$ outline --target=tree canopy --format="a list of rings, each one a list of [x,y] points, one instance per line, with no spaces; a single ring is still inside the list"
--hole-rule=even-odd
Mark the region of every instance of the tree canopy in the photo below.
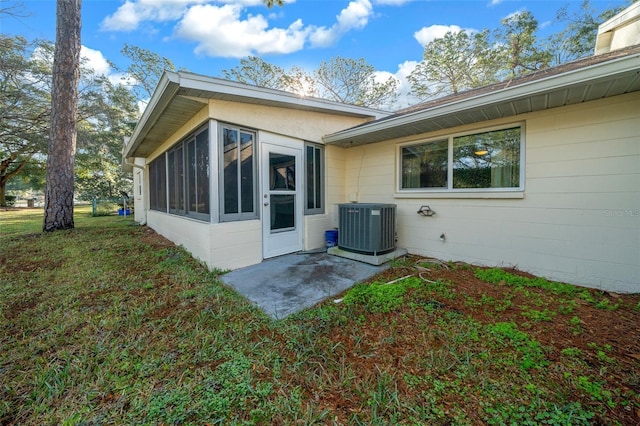
[[[52,44],[38,40],[30,42],[21,37],[10,37],[2,35],[0,39],[0,205],[6,205],[5,190],[7,182],[25,170],[30,163],[40,163],[43,159],[35,157],[46,152],[51,111],[51,63],[47,60],[52,51]]]

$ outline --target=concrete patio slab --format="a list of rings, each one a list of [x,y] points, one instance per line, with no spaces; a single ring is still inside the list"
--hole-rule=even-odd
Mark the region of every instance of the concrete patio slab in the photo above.
[[[314,305],[351,287],[356,283],[364,280],[384,270],[388,265],[376,266],[320,252],[321,253],[303,253],[286,255],[266,260],[259,264],[231,271],[221,277],[222,281],[247,298],[272,317],[279,319]]]

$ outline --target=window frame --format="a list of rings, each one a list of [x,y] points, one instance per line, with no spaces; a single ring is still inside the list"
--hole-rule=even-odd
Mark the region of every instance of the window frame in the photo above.
[[[205,125],[194,132],[187,138],[183,140],[183,157],[185,166],[184,169],[185,180],[184,178],[185,188],[184,198],[185,206],[186,216],[205,221],[210,221],[211,217],[211,172],[212,168],[211,149],[211,143],[209,130],[209,126]],[[207,187],[204,193],[207,197],[208,212],[202,212],[191,210],[191,178],[192,174],[190,169],[189,152],[191,142],[195,150],[196,160],[196,166],[194,172],[194,187],[193,189],[197,196],[199,192],[198,186],[200,182],[197,163],[197,157],[199,152],[198,147],[198,136],[206,134],[206,154],[209,170],[209,175],[207,179]]]
[[[325,214],[325,149],[324,145],[310,142],[305,142],[304,147],[304,198],[304,215],[310,215]],[[319,152],[319,165],[314,164],[313,170],[319,170],[320,176],[315,176],[314,182],[318,182],[319,184],[320,199],[319,200],[320,206],[316,206],[312,208],[308,207],[309,188],[308,175],[309,172],[308,167],[308,149],[310,148],[314,150],[314,160],[316,151]],[[316,187],[314,184],[314,192]],[[313,198],[317,200],[317,196]]]
[[[258,202],[259,202],[258,157],[258,131],[241,126],[225,123],[218,123],[218,189],[219,211],[219,218],[220,222],[228,222],[259,219],[259,215]],[[227,129],[237,131],[238,135],[235,149],[240,149],[242,142],[241,133],[253,134],[251,166],[252,168],[252,183],[253,193],[252,195],[253,207],[252,211],[242,212],[242,165],[236,168],[237,177],[236,188],[237,192],[238,212],[234,213],[225,213],[225,196],[226,192],[225,183],[224,156],[225,152],[224,141],[224,130]]]
[[[205,195],[209,198],[209,213],[197,212],[190,210],[189,203],[190,196],[188,151],[189,143],[193,141],[195,143],[197,136],[204,133],[207,135],[207,148],[206,153],[211,171],[211,143],[208,123],[197,128],[197,129],[162,153],[149,163],[149,209],[155,211],[186,217],[209,223],[211,216],[211,174],[208,178],[208,188]],[[170,166],[171,156],[175,163],[177,152],[181,152],[182,176],[177,176],[174,168],[174,175],[170,176]],[[164,185],[156,186],[158,178],[164,177]],[[171,207],[171,195],[174,196],[174,208]],[[156,202],[162,198],[165,200],[163,205]],[[172,178],[174,188],[172,193],[171,184]],[[150,195],[154,192],[157,194],[153,197]],[[197,193],[197,178],[195,190]],[[164,189],[164,194],[159,193]],[[182,202],[178,206],[180,198]]]
[[[186,208],[185,185],[186,177],[185,168],[184,141],[181,141],[170,148],[166,153],[167,161],[167,173],[168,185],[167,189],[168,195],[168,209],[169,213],[182,216],[186,216]]]
[[[497,196],[504,195],[508,193],[523,193],[525,188],[525,149],[526,145],[525,136],[525,122],[517,122],[496,126],[479,128],[468,131],[452,133],[430,138],[401,143],[397,145],[396,154],[397,161],[396,184],[396,193],[398,197],[425,194],[429,194],[429,196],[450,196],[470,194],[492,193]],[[454,154],[454,139],[461,137],[491,132],[511,129],[520,128],[519,179],[519,187],[490,188],[492,187],[480,188],[454,188],[454,170],[453,166]],[[402,188],[403,166],[403,148],[422,145],[444,141],[447,140],[447,187],[437,188]]]
[[[167,213],[168,205],[167,165],[166,155],[165,151],[149,163],[148,172],[149,170],[149,209],[155,211]]]

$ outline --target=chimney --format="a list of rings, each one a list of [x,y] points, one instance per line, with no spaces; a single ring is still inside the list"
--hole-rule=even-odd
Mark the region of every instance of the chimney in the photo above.
[[[596,42],[595,51],[596,55],[635,45],[640,44],[640,2],[636,2],[631,5],[616,15],[599,26]]]

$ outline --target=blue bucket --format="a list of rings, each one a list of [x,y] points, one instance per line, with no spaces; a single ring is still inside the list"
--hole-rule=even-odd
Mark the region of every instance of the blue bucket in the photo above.
[[[338,230],[327,230],[326,232],[325,230],[325,235],[326,247],[329,248],[334,247],[338,245]]]

